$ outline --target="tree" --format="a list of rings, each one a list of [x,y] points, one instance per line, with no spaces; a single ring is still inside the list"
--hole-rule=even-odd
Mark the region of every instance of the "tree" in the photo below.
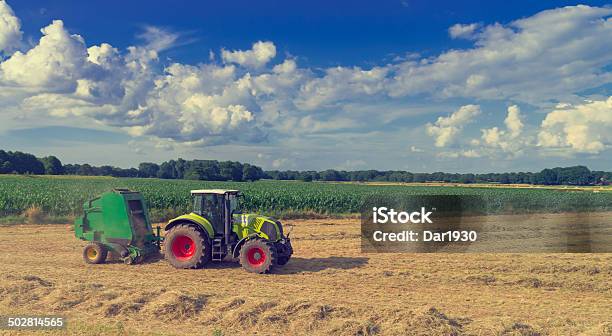
[[[64,174],[71,175],[76,175],[79,169],[80,169],[80,165],[78,164],[67,164],[63,166]]]
[[[587,167],[583,166],[575,166],[571,167],[561,168],[556,168],[552,169],[557,173],[557,184],[581,185],[585,185],[592,184],[597,181],[593,181],[593,175]]]
[[[175,161],[172,160],[167,162],[163,162],[160,167],[157,174],[157,177],[164,179],[172,179],[176,178],[175,175],[175,169],[174,164],[175,166]]]
[[[313,181],[313,175],[309,172],[303,172],[300,176],[300,180],[304,181],[305,182],[309,182]]]
[[[208,161],[200,164],[202,171],[203,176],[202,177],[203,180],[215,181],[220,180],[222,179],[220,175],[220,170],[216,161],[214,162]]]
[[[475,175],[473,174],[462,174],[459,178],[459,182],[462,183],[468,184],[470,183],[474,183],[475,181]]]
[[[243,179],[243,167],[242,163],[229,161],[219,162],[220,170],[220,174],[225,180],[242,181]]]
[[[93,175],[109,176],[113,176],[115,172],[115,171],[114,167],[106,165],[100,167],[99,168],[93,167],[92,168],[94,171]]]
[[[340,176],[339,172],[335,170],[329,169],[330,170],[326,170],[321,173],[321,179],[325,181],[338,181],[340,180]]]
[[[17,151],[14,152],[8,152],[8,157],[14,170],[18,173],[23,174],[27,173],[34,174],[45,174],[45,168],[42,162],[37,159],[34,155]]]
[[[3,174],[7,174],[13,172],[13,167],[10,159],[10,155],[6,152],[2,150],[0,150],[0,173]]]
[[[173,178],[177,179],[181,179],[183,178],[185,173],[189,167],[189,162],[181,158],[180,158],[175,162],[174,167],[174,169]]]
[[[160,169],[159,165],[152,163],[148,162],[144,162],[139,164],[138,173],[139,171],[139,176],[144,177],[156,177]]]
[[[63,166],[61,162],[57,157],[53,156],[48,156],[40,159],[39,159],[42,163],[44,167],[45,174],[50,175],[60,175],[64,173],[64,171]]]
[[[87,176],[94,175],[94,170],[92,166],[88,164],[83,164],[82,166],[81,164],[77,171],[77,175],[83,175]]]
[[[510,183],[510,179],[509,174],[505,173],[504,173],[500,175],[499,179],[499,183],[503,184],[507,184]]]
[[[558,184],[557,178],[557,174],[554,170],[550,169],[544,169],[539,173],[535,174],[534,180],[535,184],[552,185]]]
[[[243,179],[249,181],[255,181],[260,179],[263,174],[263,173],[260,168],[258,170],[258,167],[247,164],[244,164],[243,169]]]
[[[184,175],[184,179],[191,180],[205,180],[205,176],[204,169],[200,166],[195,166],[190,168],[186,171]]]

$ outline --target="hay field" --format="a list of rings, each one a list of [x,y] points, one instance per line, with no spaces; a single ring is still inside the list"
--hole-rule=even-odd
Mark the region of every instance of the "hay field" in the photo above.
[[[28,313],[65,315],[68,319],[68,333],[75,335],[132,335],[145,334],[168,335],[336,335],[612,335],[612,254],[369,254],[360,252],[360,228],[358,219],[289,220],[295,227],[292,233],[295,253],[289,264],[270,275],[256,275],[243,271],[236,263],[226,262],[201,270],[176,270],[162,260],[131,266],[116,262],[103,265],[84,265],[81,256],[83,243],[74,238],[69,224],[0,226],[0,315]],[[531,216],[523,215],[499,216],[500,221],[518,221],[551,224],[564,214]],[[0,335],[26,334],[0,330]],[[609,219],[612,213],[604,212],[597,215]]]

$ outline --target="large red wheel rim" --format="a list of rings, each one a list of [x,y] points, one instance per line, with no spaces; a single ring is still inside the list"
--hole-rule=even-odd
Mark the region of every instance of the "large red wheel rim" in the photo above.
[[[172,252],[174,256],[177,260],[183,261],[188,260],[194,256],[196,247],[193,239],[189,237],[184,235],[176,236],[172,243]]]
[[[247,259],[250,265],[256,267],[263,265],[266,259],[266,255],[262,248],[258,247],[251,247],[247,252]]]

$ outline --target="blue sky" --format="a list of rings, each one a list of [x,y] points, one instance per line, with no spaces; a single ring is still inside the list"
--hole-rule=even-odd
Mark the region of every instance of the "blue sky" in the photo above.
[[[171,6],[163,2],[126,1],[84,2],[62,1],[0,1],[0,148],[27,151],[40,155],[54,154],[64,161],[133,166],[143,161],[161,161],[175,158],[230,159],[256,163],[268,169],[404,169],[414,171],[524,171],[553,166],[585,164],[595,169],[610,169],[612,137],[612,32],[611,7],[604,2],[588,2],[581,6],[565,1],[477,2],[376,1],[304,2],[299,4],[284,1],[182,2]]]
[[[457,23],[482,23],[509,22],[518,18],[530,16],[543,10],[577,4],[570,1],[524,1],[502,2],[474,1],[310,1],[306,2],[278,1],[259,1],[256,6],[250,1],[181,1],[170,6],[164,1],[35,1],[21,0],[8,3],[24,22],[23,30],[28,36],[38,37],[40,28],[59,18],[64,21],[69,31],[86,37],[88,44],[96,45],[105,42],[122,49],[138,43],[137,35],[143,26],[152,25],[185,33],[198,42],[166,52],[165,56],[175,58],[179,61],[193,64],[204,61],[210,49],[217,50],[223,47],[235,49],[248,49],[255,40],[272,41],[279,47],[279,54],[290,53],[300,58],[304,66],[324,67],[339,65],[371,65],[383,62],[392,55],[414,52],[435,55],[445,50],[470,46],[465,41],[450,39],[447,29]],[[591,1],[590,5],[603,6],[606,1]]]

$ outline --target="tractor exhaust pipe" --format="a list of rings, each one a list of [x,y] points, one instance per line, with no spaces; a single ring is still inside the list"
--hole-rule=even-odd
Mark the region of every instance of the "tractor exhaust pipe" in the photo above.
[[[229,200],[229,196],[227,193],[224,198],[225,198],[224,207],[225,216],[224,231],[224,242],[226,246],[229,246],[229,244],[230,228],[233,220],[232,218],[232,214],[230,213]]]

